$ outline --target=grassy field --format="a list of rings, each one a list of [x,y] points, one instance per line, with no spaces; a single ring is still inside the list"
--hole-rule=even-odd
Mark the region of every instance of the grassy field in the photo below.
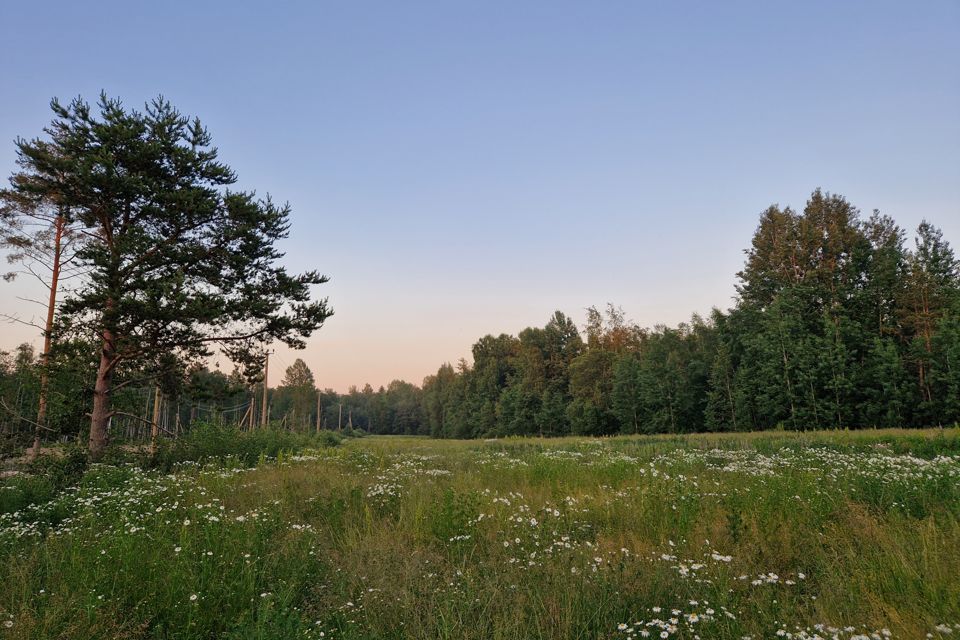
[[[92,466],[77,484],[53,498],[0,514],[0,638],[500,638],[960,638],[960,430],[713,435],[707,436],[460,442],[405,438],[363,438],[254,466],[179,464],[170,475],[123,466]],[[11,505],[22,486],[11,480],[0,492]]]

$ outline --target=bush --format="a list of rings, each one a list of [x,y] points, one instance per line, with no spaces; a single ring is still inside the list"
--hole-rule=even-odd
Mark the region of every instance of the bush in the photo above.
[[[31,444],[28,435],[21,433],[14,433],[12,434],[0,434],[0,460],[10,457],[16,457],[23,454],[25,448]]]
[[[44,503],[53,500],[57,494],[66,487],[77,484],[83,476],[88,466],[86,452],[80,447],[74,445],[65,447],[55,455],[42,456],[31,462],[27,467],[28,473],[16,475],[0,483],[0,514],[18,511],[31,505]]]
[[[11,513],[18,511],[30,505],[51,501],[57,493],[56,488],[47,478],[40,476],[18,475],[4,481],[0,486],[0,514]]]
[[[262,458],[275,458],[282,452],[292,453],[311,448],[336,446],[341,442],[341,438],[328,431],[317,434],[298,433],[270,428],[251,431],[241,431],[236,428],[212,424],[198,424],[188,433],[173,441],[161,441],[156,452],[142,460],[142,466],[157,468],[168,471],[177,463],[189,461],[200,463],[225,461],[229,458],[244,466],[254,466]]]
[[[177,440],[161,440],[153,453],[141,446],[117,445],[110,447],[99,465],[90,466],[86,449],[80,445],[66,445],[52,454],[41,456],[27,465],[27,473],[14,476],[0,482],[0,514],[18,511],[28,506],[52,501],[63,489],[72,486],[84,486],[104,489],[123,485],[132,473],[131,466],[170,472],[175,465],[186,462],[237,464],[248,467],[255,466],[260,460],[299,452],[305,449],[337,446],[344,438],[330,431],[306,434],[274,429],[240,431],[235,428],[210,424],[200,424]]]
[[[47,478],[56,488],[60,489],[77,483],[87,469],[89,463],[86,449],[80,445],[70,444],[62,447],[52,454],[40,456],[31,462],[27,468],[30,474]]]

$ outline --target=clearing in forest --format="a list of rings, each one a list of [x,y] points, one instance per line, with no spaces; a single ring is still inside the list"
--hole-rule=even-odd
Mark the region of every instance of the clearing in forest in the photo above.
[[[370,436],[250,467],[228,463],[180,465],[169,475],[123,466],[94,465],[77,484],[47,501],[30,503],[27,478],[11,480],[0,492],[0,594],[0,638],[620,638],[949,638],[960,633],[960,429],[945,430],[750,434],[543,440],[455,441]]]

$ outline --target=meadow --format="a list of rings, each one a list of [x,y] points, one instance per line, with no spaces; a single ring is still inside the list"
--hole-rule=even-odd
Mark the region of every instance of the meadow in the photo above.
[[[0,638],[231,638],[453,639],[960,638],[960,429],[626,437],[601,439],[446,441],[397,437],[365,437],[270,457],[175,463],[146,472],[132,464],[93,464],[68,486],[31,499],[27,476],[8,480],[0,489]]]

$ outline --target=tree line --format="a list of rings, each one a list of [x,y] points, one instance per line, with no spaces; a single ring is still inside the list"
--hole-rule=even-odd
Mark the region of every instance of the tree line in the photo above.
[[[484,336],[472,346],[472,360],[443,365],[418,386],[399,379],[375,390],[370,384],[341,393],[319,387],[307,364],[299,358],[286,369],[281,384],[264,392],[259,370],[248,376],[239,366],[228,375],[201,362],[164,379],[164,423],[186,428],[198,418],[255,428],[263,412],[272,425],[295,430],[351,429],[383,434],[415,434],[449,438],[585,435],[834,428],[919,427],[960,423],[960,263],[939,229],[925,221],[910,240],[891,217],[875,212],[866,217],[842,197],[816,190],[801,211],[773,206],[763,212],[737,280],[735,305],[675,326],[640,327],[615,306],[587,309],[583,326],[558,310],[543,327],[529,327],[514,335]],[[72,341],[55,350],[49,412],[60,433],[75,431],[92,394],[89,372],[95,370],[97,344]],[[23,404],[38,386],[43,364],[25,346],[0,358],[0,395],[5,405]],[[150,415],[152,387],[121,390],[113,399],[123,412]]]
[[[0,242],[17,272],[38,278],[47,289],[40,353],[27,344],[0,356],[0,432],[32,435],[36,452],[42,440],[85,433],[92,457],[101,456],[110,435],[176,434],[200,418],[252,428],[269,423],[299,430],[332,428],[464,438],[533,434],[554,435],[946,425],[960,422],[960,268],[954,252],[937,227],[923,221],[911,238],[892,218],[875,211],[866,218],[842,196],[814,190],[802,211],[772,206],[763,212],[737,280],[735,306],[675,326],[640,327],[615,306],[588,309],[583,327],[558,310],[543,327],[529,327],[514,335],[484,336],[472,346],[472,360],[443,365],[418,386],[398,379],[376,390],[369,385],[340,394],[318,387],[307,365],[298,358],[275,389],[263,389],[267,353],[272,342],[298,348],[332,314],[326,300],[312,300],[312,287],[328,280],[317,272],[290,274],[280,264],[276,242],[288,235],[290,207],[233,187],[238,178],[218,157],[207,129],[160,98],[136,112],[103,95],[95,108],[78,99],[66,105],[53,101],[54,118],[42,137],[16,140],[18,169],[0,194]],[[208,363],[216,351],[236,365],[228,375]]]
[[[354,418],[371,415],[370,429],[380,432],[429,434],[436,437],[466,438],[537,434],[545,436],[831,428],[918,427],[960,423],[960,270],[956,256],[938,228],[924,221],[911,240],[892,218],[875,211],[866,218],[842,196],[814,190],[802,211],[772,206],[763,212],[737,280],[735,307],[670,327],[641,328],[615,306],[588,309],[583,330],[558,310],[543,327],[527,328],[515,335],[484,336],[472,346],[472,360],[443,365],[418,388],[394,382],[387,390],[346,393],[344,401],[354,407]]]

